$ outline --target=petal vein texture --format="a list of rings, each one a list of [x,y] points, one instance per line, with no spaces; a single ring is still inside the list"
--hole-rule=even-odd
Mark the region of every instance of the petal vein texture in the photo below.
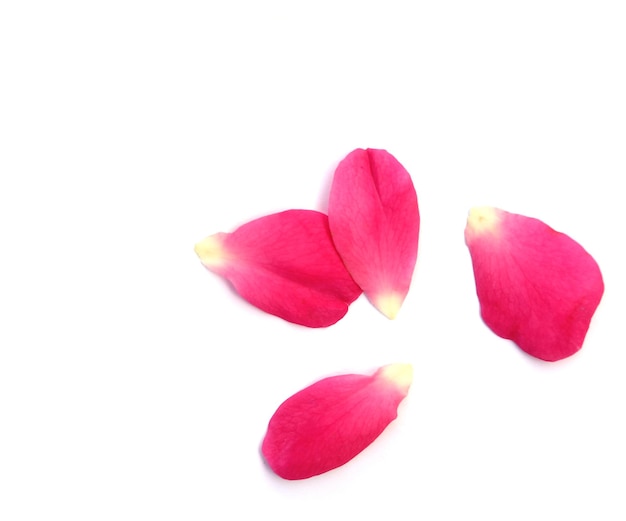
[[[376,308],[390,318],[394,319],[408,292],[417,258],[420,221],[417,197],[410,175],[402,165],[388,151],[373,149],[355,149],[342,160],[335,171],[329,199],[329,220],[332,236],[338,251],[353,278]]]
[[[262,454],[273,471],[282,478],[290,480],[303,479],[318,475],[343,465],[368,447],[397,416],[397,408],[408,392],[412,379],[412,367],[408,364],[392,364],[379,368],[374,375],[349,374],[325,378],[298,392],[282,403],[270,420],[267,432],[262,444]]]
[[[581,348],[594,313],[602,297],[604,289],[603,279],[598,264],[582,246],[565,234],[556,231],[538,219],[511,213],[492,207],[478,207],[470,211],[465,232],[465,240],[471,256],[481,315],[485,323],[499,336],[513,341],[523,350],[531,355],[546,361],[555,361],[571,356]]]
[[[195,250],[206,268],[228,280],[239,294],[250,303],[267,312],[290,322],[311,327],[324,327],[334,324],[346,314],[348,307],[362,292],[348,273],[332,242],[326,214],[310,210],[289,210],[256,219],[243,225],[231,233],[218,233],[208,237],[196,244]]]

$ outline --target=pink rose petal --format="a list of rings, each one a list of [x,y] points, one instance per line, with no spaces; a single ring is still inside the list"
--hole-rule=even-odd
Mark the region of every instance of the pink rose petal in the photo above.
[[[362,293],[344,266],[334,246],[330,235],[327,216],[319,212],[307,210],[290,210],[260,218],[243,225],[231,233],[217,233],[201,241],[195,246],[195,250],[206,268],[227,279],[242,297],[260,309],[294,323],[312,327],[325,327],[335,323],[346,314],[349,305]]]
[[[556,231],[537,219],[510,213],[496,208],[482,207],[471,209],[464,236],[472,259],[477,292],[483,320],[497,335],[514,341],[521,349],[538,358],[549,361],[556,361],[574,354],[581,348],[593,315],[602,297],[604,288],[601,272],[595,260],[576,242],[565,234]]]
[[[373,376],[350,374],[325,378],[291,396],[277,410],[269,422],[267,433],[262,444],[262,454],[273,471],[284,479],[294,480],[307,478],[329,471],[346,463],[370,445],[397,416],[397,407],[407,394],[412,378],[412,367],[407,364],[393,364],[382,367]]]
[[[416,193],[409,173],[392,155],[383,150],[357,149],[350,153],[337,167],[331,188],[329,206],[329,220],[332,236],[338,251],[352,276],[376,308],[391,319],[395,317],[408,292],[417,257],[420,220]]]

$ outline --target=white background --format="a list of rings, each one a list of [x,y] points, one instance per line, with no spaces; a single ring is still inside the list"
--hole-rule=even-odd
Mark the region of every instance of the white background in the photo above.
[[[2,520],[92,520],[321,519],[532,520],[577,519],[620,520],[626,519],[626,390],[624,196],[626,158],[626,8],[622,1],[433,1],[411,2],[180,1],[36,2],[8,0],[0,8],[0,514]],[[192,245],[207,234],[231,230],[254,217],[289,208],[324,209],[335,164],[356,147],[386,148],[410,171],[419,197],[422,225],[418,263],[409,295],[395,322],[385,319],[361,296],[341,322],[323,331],[294,326],[250,307],[197,261]],[[581,242],[600,264],[607,288],[581,352],[554,365],[538,361],[491,333],[479,318],[470,259],[462,237],[468,209],[485,204],[537,217]],[[258,450],[271,414],[291,394],[321,377],[342,372],[369,372],[392,361],[413,363],[415,380],[396,420],[372,446],[343,468],[309,480],[288,483],[273,475],[263,463]]]

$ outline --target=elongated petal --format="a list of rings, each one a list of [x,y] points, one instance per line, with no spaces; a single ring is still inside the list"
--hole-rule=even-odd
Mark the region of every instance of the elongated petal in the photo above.
[[[392,364],[381,368],[373,375],[350,374],[325,378],[300,391],[288,399],[280,406],[271,419],[262,446],[263,456],[274,472],[283,478],[292,480],[303,479],[329,471],[346,463],[370,445],[397,416],[397,408],[408,392],[412,379],[412,367],[407,364]]]
[[[581,348],[593,315],[603,295],[604,285],[600,270],[594,259],[575,241],[568,236],[554,230],[539,220],[490,207],[471,209],[465,231],[465,238],[472,260],[477,292],[483,320],[497,335],[514,341],[521,349],[538,358],[549,361],[556,361],[572,355]]]
[[[195,246],[195,250],[205,267],[228,280],[243,298],[263,310],[291,322],[311,327],[326,327],[336,322],[346,314],[349,304],[359,296],[361,291],[350,276],[336,251],[330,235],[327,216],[319,212],[307,210],[290,210],[260,218],[243,225],[231,233],[217,233],[201,241]]]
[[[330,194],[329,209],[329,223],[335,245],[351,275],[377,309],[390,318],[394,318],[408,293],[417,257],[420,220],[416,193],[410,175],[394,157],[384,150],[358,149],[350,153],[338,166],[335,172]]]

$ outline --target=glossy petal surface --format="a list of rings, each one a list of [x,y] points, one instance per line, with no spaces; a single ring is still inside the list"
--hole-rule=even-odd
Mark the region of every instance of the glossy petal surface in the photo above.
[[[554,230],[540,220],[489,207],[471,209],[465,231],[465,240],[471,255],[482,319],[497,335],[514,341],[521,349],[538,358],[549,361],[556,361],[574,354],[581,348],[593,315],[602,297],[604,286],[600,270],[594,259],[575,241],[568,236]]]
[[[303,479],[323,473],[343,465],[369,446],[397,416],[397,408],[408,392],[412,379],[412,367],[407,364],[392,364],[381,368],[373,375],[350,374],[325,378],[302,390],[288,399],[280,406],[271,419],[262,446],[263,456],[274,472],[283,478],[292,480]]]
[[[210,270],[227,279],[241,296],[260,309],[291,322],[311,327],[324,327],[335,323],[346,314],[349,304],[359,296],[361,291],[347,271],[335,248],[330,235],[327,216],[319,212],[307,210],[290,210],[260,218],[243,225],[231,233],[219,233],[208,237],[196,245],[195,250],[204,265]]]
[[[390,318],[394,318],[408,293],[417,257],[420,220],[416,193],[409,173],[393,156],[384,150],[368,149],[357,149],[350,153],[338,166],[334,174],[329,203],[329,222],[334,242],[346,266],[355,280],[375,307]]]

